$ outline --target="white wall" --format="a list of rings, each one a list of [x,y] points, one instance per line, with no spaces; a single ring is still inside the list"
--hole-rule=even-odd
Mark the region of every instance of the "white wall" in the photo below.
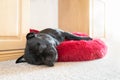
[[[104,38],[105,36],[105,2],[104,2],[101,0],[90,0],[90,35],[95,38]]]
[[[120,42],[120,0],[106,0],[106,20],[107,32],[107,36],[109,40],[116,41]]]
[[[31,1],[30,4],[31,9],[30,7],[31,11],[31,28],[38,29],[40,30],[48,27],[53,28],[58,28],[58,0],[30,0]]]

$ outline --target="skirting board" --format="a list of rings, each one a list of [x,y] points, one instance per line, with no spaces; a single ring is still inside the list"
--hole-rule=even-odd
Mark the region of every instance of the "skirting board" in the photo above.
[[[20,50],[16,51],[10,51],[4,52],[0,52],[0,61],[4,61],[16,59],[21,56],[24,52],[23,50]]]

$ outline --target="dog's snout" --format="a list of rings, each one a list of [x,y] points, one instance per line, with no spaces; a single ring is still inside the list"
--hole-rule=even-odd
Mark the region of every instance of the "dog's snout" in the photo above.
[[[51,57],[47,57],[44,61],[44,64],[50,67],[54,66],[54,60],[53,62]]]

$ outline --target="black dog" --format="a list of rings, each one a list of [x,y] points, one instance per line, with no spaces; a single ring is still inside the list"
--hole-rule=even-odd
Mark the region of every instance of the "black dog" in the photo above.
[[[37,34],[33,33],[28,33],[26,37],[27,40],[26,45],[25,51],[24,55],[17,59],[16,63],[24,62],[28,62],[29,64],[40,65],[44,64],[45,65],[50,66],[54,66],[54,62],[57,60],[57,56],[58,54],[56,48],[56,46],[60,44],[60,43],[66,39],[71,40],[92,40],[92,38],[88,37],[82,37],[76,36],[70,33],[62,31],[63,30],[59,30],[48,28],[46,29],[45,29],[41,31]]]

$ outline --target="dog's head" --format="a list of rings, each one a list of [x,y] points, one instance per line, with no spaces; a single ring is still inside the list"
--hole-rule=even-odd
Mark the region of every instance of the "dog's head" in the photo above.
[[[43,53],[43,51],[47,48],[48,44],[48,42],[45,38],[44,40],[44,36],[39,36],[38,34],[32,33],[28,33],[26,37],[27,41],[26,45],[29,49],[30,52],[36,55],[41,55],[39,54]]]
[[[56,61],[57,57],[57,52],[55,48],[55,46],[53,46],[55,43],[51,37],[49,35],[40,33],[41,34],[29,33],[28,33],[26,37],[27,41],[26,43],[26,47],[24,57],[26,61],[26,62],[34,64],[39,64],[41,63],[49,66],[53,66],[55,64],[52,64]],[[20,62],[18,61],[17,61],[18,63]]]

